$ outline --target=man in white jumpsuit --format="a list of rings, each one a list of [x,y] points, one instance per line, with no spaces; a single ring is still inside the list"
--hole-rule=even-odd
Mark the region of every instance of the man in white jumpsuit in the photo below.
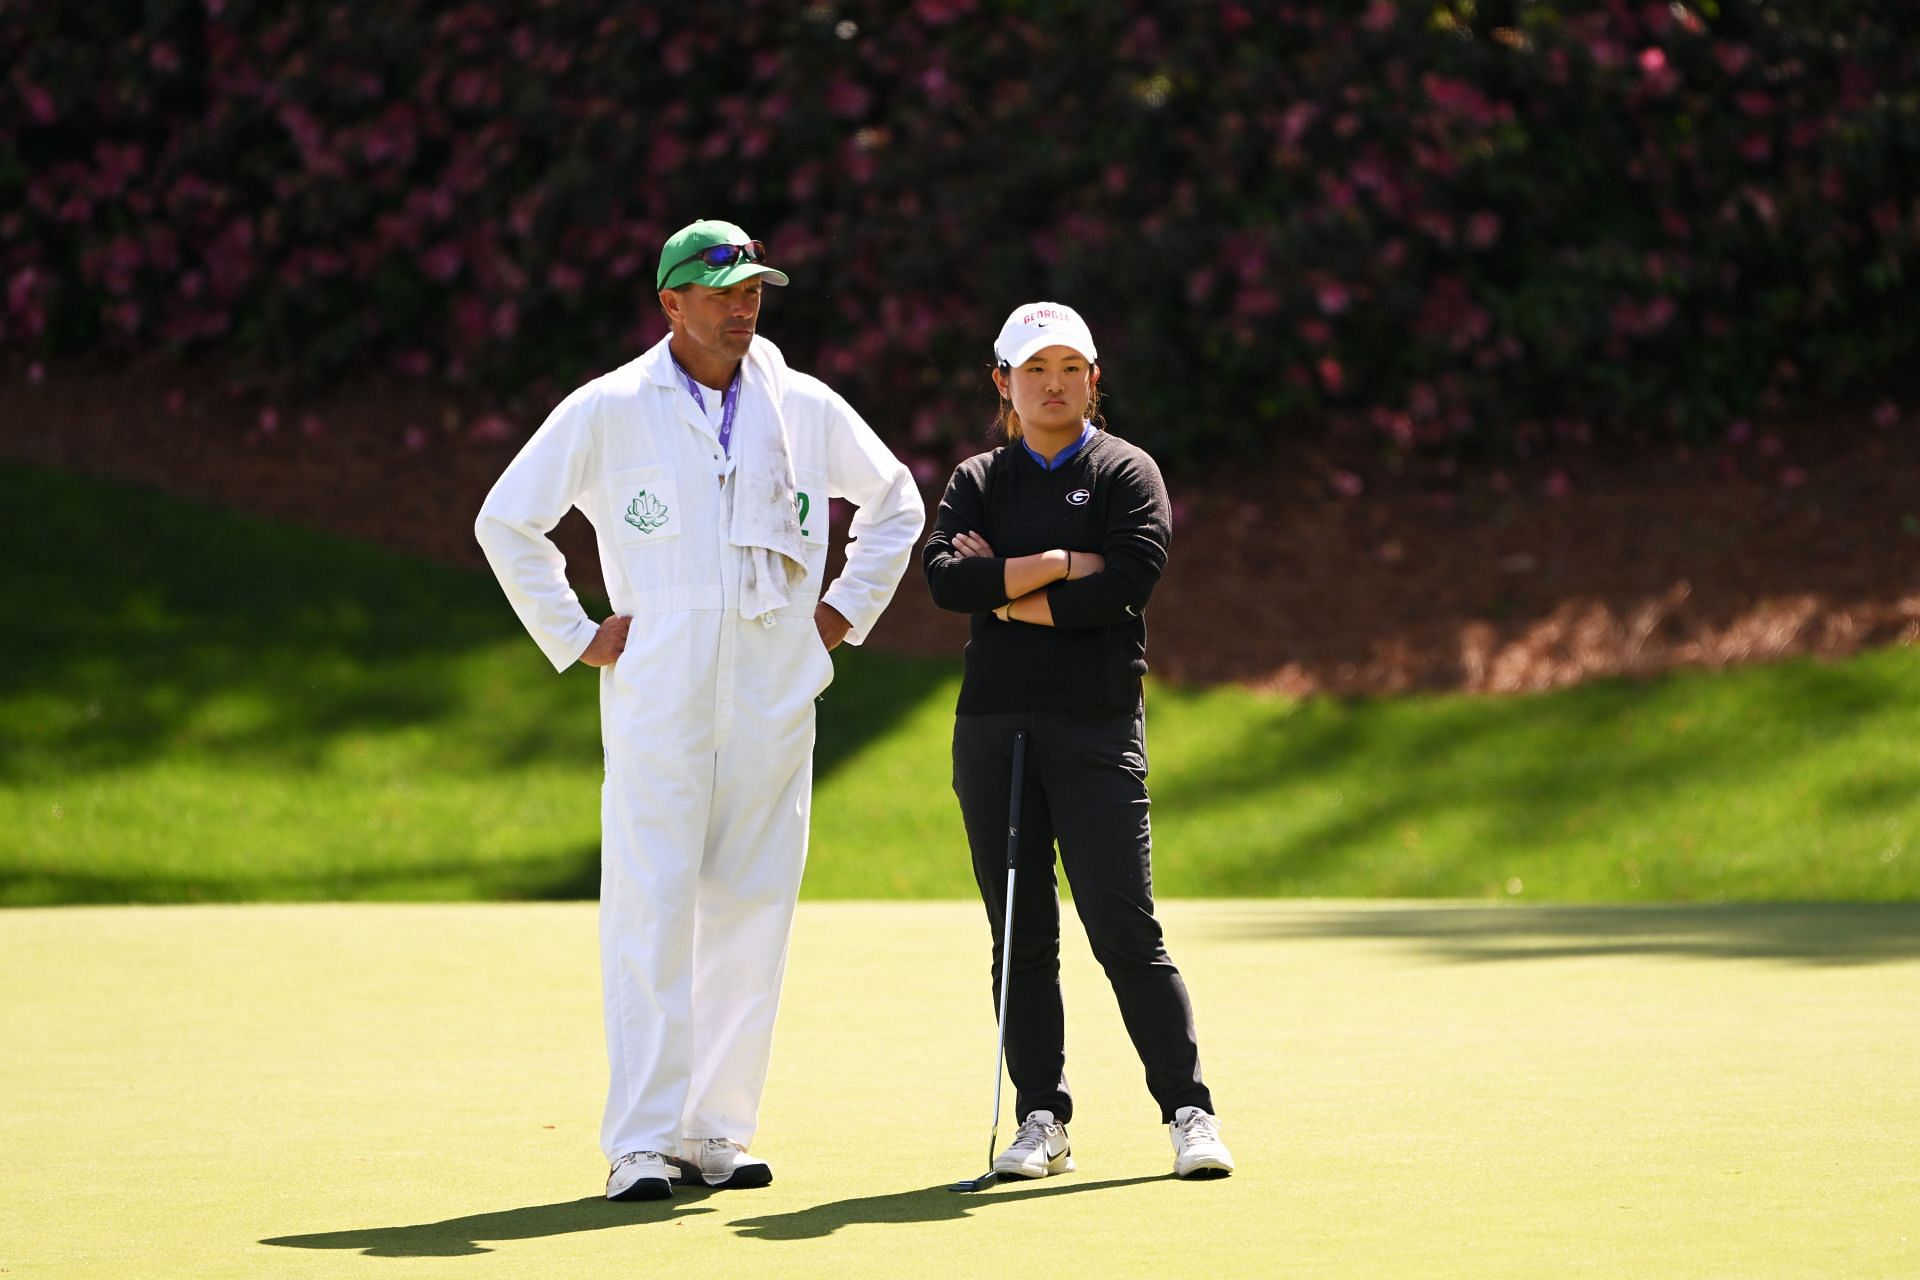
[[[922,529],[925,509],[908,472],[848,403],[817,379],[789,369],[777,348],[755,334],[763,286],[788,283],[737,225],[702,220],[667,241],[655,279],[671,333],[642,356],[578,389],[555,409],[486,496],[475,533],[518,616],[557,670],[578,662],[598,667],[605,759],[600,927],[609,1088],[601,1134],[611,1199],[663,1199],[684,1176],[718,1187],[765,1186],[769,1165],[746,1152],[754,1136],[808,834],[816,699],[833,677],[832,647],[862,642],[891,598]],[[572,506],[593,525],[613,616],[596,626],[566,583],[564,559],[545,535]],[[854,503],[845,568],[823,592],[830,497]]]

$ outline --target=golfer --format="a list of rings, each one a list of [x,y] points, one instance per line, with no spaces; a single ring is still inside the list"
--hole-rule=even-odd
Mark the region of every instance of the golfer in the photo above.
[[[934,602],[972,617],[953,740],[953,778],[979,887],[993,932],[995,991],[999,989],[1012,750],[1016,730],[1027,732],[1005,1031],[1006,1060],[1022,1125],[992,1166],[998,1174],[1036,1178],[1074,1169],[1067,1129],[1074,1107],[1065,1074],[1054,842],[1094,954],[1103,966],[1171,1138],[1179,1177],[1220,1177],[1233,1171],[1201,1070],[1189,996],[1153,912],[1142,676],[1146,670],[1144,610],[1169,554],[1170,521],[1167,491],[1152,457],[1107,432],[1099,409],[1097,351],[1088,327],[1073,309],[1050,301],[1017,307],[1003,325],[993,349],[1004,446],[962,462],[951,477],[922,557]]]
[[[671,333],[639,358],[580,387],[554,410],[486,496],[475,533],[517,614],[554,667],[597,666],[605,764],[599,921],[609,1085],[601,1133],[609,1199],[663,1199],[684,1176],[715,1187],[763,1187],[773,1176],[767,1162],[750,1155],[808,836],[816,698],[833,678],[831,648],[864,640],[892,596],[924,524],[924,508],[907,471],[848,403],[815,378],[789,368],[777,347],[755,333],[765,286],[788,284],[757,242],[730,222],[698,221],[665,242],[655,280]],[[545,535],[574,506],[592,523],[613,615],[595,624],[568,586],[563,558]],[[823,592],[830,497],[855,503],[844,567]]]

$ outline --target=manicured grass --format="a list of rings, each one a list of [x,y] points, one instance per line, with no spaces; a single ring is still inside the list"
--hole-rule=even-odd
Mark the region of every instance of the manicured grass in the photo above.
[[[0,904],[192,900],[590,897],[596,892],[599,765],[595,679],[582,669],[556,677],[524,635],[490,579],[129,489],[33,469],[0,466],[0,592],[10,605],[0,613]],[[1833,665],[1799,662],[1638,683],[1601,683],[1546,697],[1296,701],[1230,689],[1149,689],[1158,890],[1164,896],[1492,897],[1560,901],[1920,899],[1920,652],[1903,648]],[[806,893],[815,898],[971,896],[947,756],[957,665],[842,649],[837,680],[822,700],[814,833]]]
[[[1224,1182],[1176,1183],[1168,1143],[1104,979],[1071,921],[1063,949],[1076,1173],[959,1196],[947,1184],[983,1171],[992,1098],[988,927],[975,903],[803,903],[755,1148],[776,1170],[766,1190],[680,1194],[667,1203],[607,1204],[596,1134],[605,1081],[592,904],[354,905],[24,910],[0,914],[0,1151],[0,1268],[9,1278],[523,1276],[985,1277],[1014,1273],[1132,1277],[1528,1277],[1895,1277],[1920,1270],[1920,1093],[1911,1083],[1919,1048],[1920,906],[1529,907],[1263,901],[1166,903],[1167,941],[1193,992],[1208,1081],[1240,1169]]]

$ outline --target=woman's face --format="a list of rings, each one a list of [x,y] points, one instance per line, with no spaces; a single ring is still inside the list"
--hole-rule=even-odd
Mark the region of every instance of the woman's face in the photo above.
[[[994,370],[994,379],[1002,395],[1010,399],[1024,432],[1050,433],[1070,430],[1077,432],[1085,417],[1091,393],[1100,373],[1083,355],[1069,347],[1058,345],[1040,349],[1022,364],[1005,371]]]

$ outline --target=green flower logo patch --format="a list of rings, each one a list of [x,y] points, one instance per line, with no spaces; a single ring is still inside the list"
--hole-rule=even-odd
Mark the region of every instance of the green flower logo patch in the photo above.
[[[629,505],[625,514],[625,521],[643,533],[650,534],[664,527],[669,520],[670,512],[666,504],[658,497],[643,489],[638,492]]]

